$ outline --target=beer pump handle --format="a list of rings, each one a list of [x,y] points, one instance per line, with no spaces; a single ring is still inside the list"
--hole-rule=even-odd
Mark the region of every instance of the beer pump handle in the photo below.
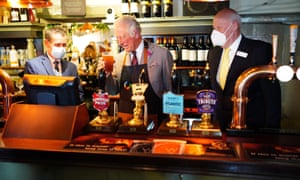
[[[294,57],[295,57],[296,42],[297,38],[298,29],[298,25],[294,24],[293,24],[291,25],[290,26],[290,64],[293,65],[294,65],[295,61]]]
[[[294,55],[296,47],[296,43],[298,30],[298,25],[294,24],[293,24],[291,25],[290,26],[290,53]]]
[[[272,60],[273,65],[277,64],[277,56],[276,58],[277,54],[278,42],[278,35],[273,34],[272,37],[272,53],[273,51]]]

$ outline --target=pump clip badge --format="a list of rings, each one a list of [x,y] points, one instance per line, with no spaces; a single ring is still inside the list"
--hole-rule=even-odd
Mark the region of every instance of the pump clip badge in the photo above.
[[[109,105],[109,96],[107,92],[99,92],[97,93],[93,93],[92,97],[93,99],[93,106],[96,110],[101,111],[107,110]]]
[[[216,96],[216,92],[212,90],[205,89],[197,92],[196,97],[196,101],[199,114],[200,113],[212,113],[214,112],[217,99]]]

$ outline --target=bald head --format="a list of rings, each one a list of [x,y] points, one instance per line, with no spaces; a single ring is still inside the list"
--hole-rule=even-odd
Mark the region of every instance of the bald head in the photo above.
[[[213,28],[218,31],[225,34],[227,40],[224,46],[225,48],[229,46],[237,39],[240,34],[240,32],[241,20],[239,15],[235,10],[228,8],[224,8],[226,9],[223,9],[216,14],[213,20]]]

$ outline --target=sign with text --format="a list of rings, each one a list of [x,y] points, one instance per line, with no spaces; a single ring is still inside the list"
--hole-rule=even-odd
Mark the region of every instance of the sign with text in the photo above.
[[[204,89],[199,91],[198,91],[196,95],[196,101],[198,109],[198,112],[203,113],[213,113],[215,109],[216,101],[217,101],[216,92],[214,90]]]
[[[184,100],[183,95],[178,95],[171,92],[170,92],[163,94],[163,113],[170,114],[183,114],[184,102]]]

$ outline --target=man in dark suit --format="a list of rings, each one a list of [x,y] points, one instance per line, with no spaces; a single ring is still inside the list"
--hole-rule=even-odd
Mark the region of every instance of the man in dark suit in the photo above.
[[[34,58],[26,62],[25,67],[24,74],[38,74],[42,75],[63,76],[73,76],[77,77],[80,82],[76,65],[73,63],[62,59],[65,55],[67,43],[67,35],[64,29],[60,27],[55,27],[46,29],[45,34],[45,38],[44,42],[46,50],[46,53],[40,56]],[[83,90],[81,86],[79,86],[80,98],[82,101],[84,96]]]
[[[231,99],[233,94],[236,81],[242,72],[251,67],[262,65],[266,65],[272,62],[272,48],[271,44],[262,41],[249,39],[242,35],[240,31],[241,22],[240,17],[234,9],[224,9],[217,13],[213,20],[213,27],[214,29],[211,35],[212,42],[215,47],[209,51],[208,58],[211,70],[211,81],[212,87],[217,93],[217,105],[215,113],[215,119],[219,121],[221,130],[224,131],[229,127],[232,117],[233,104]],[[266,128],[280,128],[281,110],[281,94],[279,81],[259,78],[251,84],[248,90],[248,99],[246,113],[246,120],[247,128],[253,129]],[[226,64],[228,68],[226,72]],[[225,76],[223,71],[225,68]]]
[[[148,114],[158,115],[158,120],[161,120],[162,110],[162,95],[163,93],[171,90],[171,73],[173,60],[169,51],[165,48],[159,47],[158,45],[146,41],[142,38],[140,25],[133,16],[121,16],[114,22],[114,32],[119,45],[125,50],[118,55],[115,55],[115,62],[113,72],[106,72],[107,76],[106,87],[107,91],[111,94],[120,94],[119,107],[119,113],[125,122],[132,115],[132,111],[134,107],[134,103],[131,99],[132,94],[130,86],[134,83],[138,83],[141,77],[145,83],[148,83],[148,87],[144,93],[145,99],[148,105]],[[134,56],[135,54],[138,62],[134,62]],[[114,83],[112,83],[114,79]]]

